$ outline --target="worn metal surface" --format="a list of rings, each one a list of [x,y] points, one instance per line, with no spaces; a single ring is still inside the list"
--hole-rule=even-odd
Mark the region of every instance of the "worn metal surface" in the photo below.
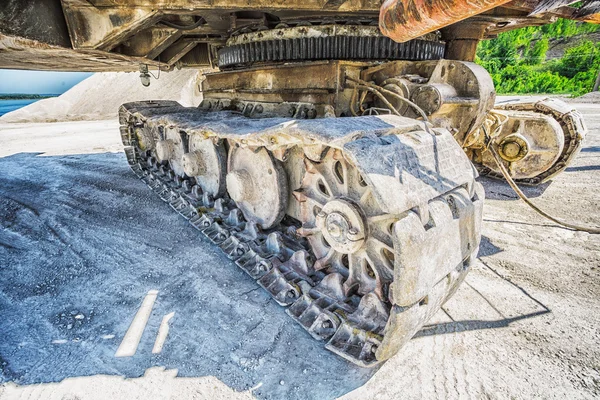
[[[467,158],[449,132],[442,129],[427,134],[421,121],[395,116],[301,120],[282,118],[253,119],[226,111],[210,112],[182,107],[174,102],[127,103],[121,110],[122,135],[128,159],[136,173],[177,210],[206,235],[274,297],[315,339],[326,340],[328,349],[361,366],[370,366],[391,357],[440,304],[416,310],[406,306],[407,299],[432,296],[442,282],[444,300],[468,268],[471,253],[478,248],[482,195],[474,181],[475,174]],[[138,134],[139,129],[159,132],[162,129],[229,143],[228,195],[213,198],[196,186],[194,179],[179,176],[169,167],[155,158],[155,146],[140,146],[138,138],[153,136]],[[420,239],[429,243],[422,249],[444,243],[437,257],[413,249]],[[261,229],[256,213],[264,213],[273,222],[268,231]],[[283,202],[288,219],[272,218]],[[248,209],[248,198],[259,199]],[[449,266],[460,259],[460,270]],[[417,215],[418,229],[410,221]],[[398,307],[409,310],[410,314],[403,315]],[[280,163],[284,167],[275,173],[274,167]],[[276,190],[288,192],[281,198]]]
[[[339,61],[290,64],[283,66],[268,66],[240,71],[229,71],[208,74],[202,84],[204,99],[200,107],[206,110],[234,110],[253,118],[280,116],[308,119],[332,116],[351,116],[355,107],[363,113],[392,113],[388,105],[382,103],[381,99],[368,91],[359,91],[360,96],[353,96],[352,80],[361,77],[416,103],[425,110],[431,122],[436,126],[449,129],[460,143],[466,134],[480,125],[493,105],[495,94],[490,76],[482,67],[471,63],[441,60],[437,61],[409,62],[401,61],[377,65]],[[384,94],[385,98],[399,110],[403,116],[418,117],[414,109],[392,95]]]
[[[411,100],[425,112],[434,126],[442,127],[452,132],[456,140],[461,144],[467,134],[481,125],[487,113],[493,106],[495,99],[495,92],[491,78],[487,72],[480,66],[473,63],[455,61],[441,60],[432,62],[392,62],[364,70],[361,74],[364,80],[372,80],[380,86],[386,86],[394,91]],[[412,107],[404,106],[401,111],[403,115],[414,117],[418,115]],[[384,94],[390,101],[395,99],[390,94]],[[381,103],[377,107],[384,107]]]
[[[213,64],[246,69],[208,75],[203,84],[205,99],[200,108],[185,108],[174,102],[127,103],[120,110],[121,133],[128,161],[136,174],[220,248],[276,300],[312,337],[326,342],[326,348],[359,365],[369,367],[394,355],[453,293],[466,274],[479,247],[483,193],[475,172],[461,145],[478,142],[480,126],[485,126],[495,95],[489,74],[472,63],[445,60],[378,64],[380,60],[401,58],[426,59],[442,57],[444,49],[437,35],[399,45],[380,35],[375,26],[378,0],[258,2],[231,0],[200,1],[166,0],[60,0],[70,41],[60,42],[60,24],[50,27],[54,37],[46,43],[37,30],[27,31],[31,14],[15,19],[15,26],[0,28],[0,67],[23,65],[40,69],[132,69],[154,65],[162,69]],[[513,169],[524,179],[546,179],[563,169],[578,149],[583,135],[578,116],[559,105],[542,102],[532,106],[506,105],[506,113],[514,118],[498,136],[504,159],[523,168]],[[403,42],[503,4],[506,0],[453,1],[388,1],[382,6],[380,24],[384,34]],[[443,31],[456,58],[470,58],[477,41],[504,27],[502,20],[539,23],[540,17],[529,18],[518,6],[482,14],[469,30],[461,26]],[[542,114],[518,114],[511,110],[529,107]],[[455,50],[463,39],[469,43],[467,51]],[[535,146],[542,149],[533,163]],[[364,59],[370,62],[339,61]]]
[[[261,228],[268,229],[278,224],[286,213],[288,194],[287,179],[284,171],[279,161],[274,158],[265,148],[237,147],[238,143],[235,143],[229,153],[227,181],[227,191],[244,215],[247,221],[258,224]]]
[[[208,193],[210,196],[217,197],[223,196],[226,190],[227,156],[224,142],[205,138],[201,135],[191,135],[189,138],[188,152],[182,158],[184,170],[187,176],[194,178],[196,183],[204,193]]]
[[[227,109],[241,112],[245,116],[260,118],[279,116],[303,119],[313,119],[319,117],[349,115],[348,106],[352,92],[344,86],[344,77],[349,75],[357,78],[361,70],[370,64],[365,63],[334,61],[328,62],[309,62],[276,66],[268,66],[238,71],[230,71],[207,74],[202,86],[204,99],[200,106],[204,110],[216,110]]]
[[[381,7],[379,21],[379,26],[382,33],[398,42],[404,42],[484,12],[508,2],[508,0],[479,0],[475,1],[459,0],[448,1],[444,0],[386,0]]]
[[[300,204],[303,226],[300,234],[307,237],[316,260],[313,268],[319,270],[331,268],[342,275],[342,287],[344,293],[355,292],[363,296],[373,291],[379,299],[386,299],[388,287],[393,275],[393,246],[391,234],[388,227],[398,219],[397,215],[384,212],[376,200],[372,191],[357,168],[346,160],[341,151],[330,149],[319,164],[306,159],[305,164],[306,171],[301,186],[293,193]]]
[[[600,23],[600,1],[596,0],[584,0],[580,2],[569,0],[542,0],[535,6],[530,15],[536,15],[546,13],[564,13],[571,16],[572,18],[587,22],[596,23]],[[575,3],[580,3],[577,8],[565,7]]]
[[[600,1],[596,0],[590,0],[588,1],[584,1],[582,5],[573,12],[573,18],[586,22],[600,24]]]
[[[203,10],[236,9],[259,10],[265,9],[274,11],[281,10],[319,10],[330,9],[336,11],[379,10],[379,0],[349,0],[337,2],[337,7],[331,2],[320,0],[290,1],[276,0],[277,1],[258,0],[250,3],[246,0],[213,0],[209,2],[197,0],[192,1],[186,0],[90,0],[89,4],[98,7],[116,7],[126,5],[130,7],[140,7],[149,8],[151,7],[175,11],[179,11],[193,9]],[[80,0],[62,0],[65,2],[74,3],[89,3]]]
[[[129,71],[137,69],[140,63],[157,66],[164,70],[181,67],[217,66],[217,51],[222,48],[221,66],[246,65],[250,62],[277,62],[319,59],[408,59],[439,58],[444,54],[441,45],[428,40],[401,46],[382,36],[376,29],[378,22],[384,35],[398,41],[407,41],[444,27],[444,35],[453,30],[446,49],[447,58],[471,61],[478,41],[508,30],[551,22],[557,16],[600,23],[597,3],[590,2],[577,9],[569,6],[544,8],[544,12],[532,14],[539,0],[480,0],[475,2],[410,0],[406,2],[389,0],[380,8],[380,1],[370,0],[325,1],[321,0],[273,2],[261,1],[218,0],[209,2],[176,0],[152,1],[122,0],[117,1],[39,0],[28,2],[9,0],[0,5],[0,34],[3,38],[0,68],[17,68],[50,70]],[[474,25],[481,28],[476,35],[472,32]]]
[[[18,0],[3,0],[0,4],[0,33],[7,35],[14,36],[45,43],[49,45],[64,47],[70,47],[70,40],[66,23],[60,1],[36,0],[30,0],[26,1]]]
[[[600,23],[600,6],[597,0],[586,0],[579,2],[579,7],[565,5],[562,0],[551,0],[547,1],[533,0],[513,0],[504,6],[509,10],[502,11],[522,11],[526,12],[526,20],[531,21],[543,19],[553,19],[557,17],[582,21],[596,24]],[[545,22],[550,24],[551,21]]]
[[[0,68],[43,70],[66,71],[88,71],[92,72],[111,71],[136,71],[139,67],[139,63],[143,62],[157,67],[160,63],[114,53],[106,53],[95,50],[77,51],[70,49],[16,36],[10,36],[0,33]]]
[[[444,43],[440,42],[435,34],[406,43],[396,43],[382,35],[376,26],[358,24],[350,25],[326,24],[318,25],[303,25],[291,27],[282,26],[278,28],[238,34],[229,39],[226,46],[219,50],[219,68],[249,65],[259,62],[268,62],[272,63],[289,61],[310,60],[364,60],[397,59],[417,60],[442,58],[444,54]]]
[[[506,164],[511,175],[515,179],[528,179],[536,177],[546,171],[554,165],[563,151],[565,139],[561,126],[555,119],[539,113],[514,111],[506,113],[508,120],[503,125],[501,130],[495,140],[499,147],[499,153]],[[482,155],[481,161],[486,167],[498,169],[488,151]]]
[[[548,181],[567,167],[580,150],[587,131],[582,116],[574,107],[556,99],[546,99],[537,101],[524,101],[501,103],[494,108],[500,118],[490,118],[482,128],[472,132],[463,145],[474,162],[482,173],[501,179],[502,175],[486,148],[485,137],[490,136],[499,147],[499,152],[508,170],[517,182],[534,185]]]
[[[276,63],[299,60],[420,60],[441,59],[444,54],[445,44],[438,41],[413,40],[406,43],[396,43],[384,36],[331,36],[325,37],[304,38],[253,42],[223,48],[219,52],[219,67],[224,68],[228,67],[250,65],[263,62]]]

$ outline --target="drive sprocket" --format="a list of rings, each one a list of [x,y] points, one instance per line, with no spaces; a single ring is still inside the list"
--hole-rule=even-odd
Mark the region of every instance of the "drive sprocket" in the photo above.
[[[294,196],[301,204],[303,226],[300,233],[308,239],[312,252],[316,258],[314,269],[341,273],[345,279],[343,287],[346,297],[355,293],[363,295],[373,292],[384,302],[387,297],[389,283],[393,280],[394,254],[391,226],[398,220],[398,216],[383,212],[358,169],[344,158],[342,151],[330,148],[321,161],[317,163],[305,158],[306,172],[300,189],[294,192]]]

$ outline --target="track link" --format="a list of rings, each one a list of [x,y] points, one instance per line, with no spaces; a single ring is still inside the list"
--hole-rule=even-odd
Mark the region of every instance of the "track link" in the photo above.
[[[454,292],[465,276],[478,250],[483,192],[482,187],[474,181],[475,173],[463,152],[446,130],[435,130],[435,135],[422,131],[422,122],[400,117],[370,117],[327,119],[327,132],[322,129],[324,120],[300,121],[277,119],[254,120],[227,112],[209,112],[182,107],[174,102],[126,103],[120,110],[121,135],[127,159],[134,173],[163,200],[220,248],[233,261],[271,295],[278,304],[315,339],[326,341],[327,349],[362,367],[370,367],[392,356],[411,338]],[[245,218],[238,205],[227,195],[216,198],[200,189],[194,179],[178,174],[166,163],[159,162],[142,138],[173,128],[187,137],[198,134],[228,142],[229,148],[249,146],[267,150],[285,164],[301,159],[305,165],[301,188],[290,187],[300,206],[306,208],[309,192],[303,185],[310,180],[307,174],[319,173],[312,165],[325,166],[328,154],[361,172],[364,203],[374,203],[394,218],[389,225],[390,243],[384,243],[387,266],[374,262],[371,275],[360,269],[354,272],[358,284],[348,287],[344,286],[356,268],[351,265],[349,269],[316,255],[311,240],[315,227],[309,218],[286,218],[267,230]],[[377,291],[367,284],[369,279],[377,280]],[[346,197],[336,197],[333,203],[345,201]],[[300,153],[300,158],[289,156],[290,152]]]
[[[535,115],[542,115],[554,120],[560,125],[564,139],[562,150],[556,160],[548,169],[533,177],[529,178],[517,178],[515,181],[522,184],[531,185],[537,185],[549,181],[563,171],[574,159],[581,149],[587,131],[582,114],[572,106],[562,101],[555,99],[547,98],[542,100],[532,101],[513,101],[497,104],[494,109],[505,112],[509,116],[516,114],[517,119],[520,113],[529,113]],[[491,161],[490,154],[487,157],[487,165],[481,165],[477,163],[480,173],[498,179],[504,179],[500,171],[495,168],[490,168],[490,165],[495,165]]]

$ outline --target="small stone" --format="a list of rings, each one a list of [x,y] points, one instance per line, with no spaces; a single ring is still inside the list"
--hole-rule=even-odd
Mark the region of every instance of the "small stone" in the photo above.
[[[80,313],[81,314],[77,314],[74,318],[80,320],[85,318],[85,316],[84,315]]]
[[[282,380],[278,383],[280,383],[280,385],[284,385],[285,384],[284,380]]]

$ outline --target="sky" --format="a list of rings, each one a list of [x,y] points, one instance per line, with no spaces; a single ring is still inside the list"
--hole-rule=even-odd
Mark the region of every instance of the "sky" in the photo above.
[[[0,69],[0,94],[12,94],[16,93],[23,94],[62,94],[84,79],[92,75],[92,73],[74,72],[25,71],[26,70],[4,70]]]

